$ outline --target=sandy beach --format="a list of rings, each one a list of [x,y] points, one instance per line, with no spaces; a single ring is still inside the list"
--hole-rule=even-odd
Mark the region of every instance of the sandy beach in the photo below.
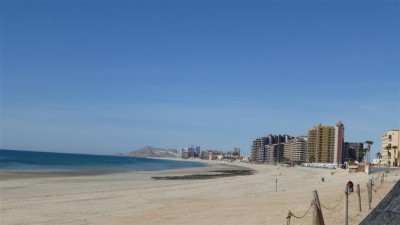
[[[369,212],[367,201],[366,184],[372,176],[376,177],[378,174],[368,175],[364,173],[350,174],[342,170],[331,175],[335,170],[297,167],[291,168],[276,166],[226,163],[222,164],[212,163],[208,167],[161,171],[146,171],[92,175],[54,174],[28,175],[1,172],[1,207],[0,212],[1,224],[145,224],[154,225],[169,224],[173,225],[182,224],[202,225],[207,224],[217,225],[248,224],[256,225],[267,224],[275,225],[286,224],[286,217],[290,209],[295,216],[302,216],[309,210],[313,190],[317,190],[322,204],[328,208],[336,208],[332,210],[323,209],[324,223],[332,225],[343,224],[343,205],[344,187],[348,180],[361,185],[362,213],[357,212],[356,194],[349,195],[349,224],[359,224]],[[236,170],[241,167],[253,170],[253,175],[218,177],[210,179],[175,179],[171,180],[159,179],[155,180],[150,177],[164,177],[207,174],[215,174],[222,170]],[[380,201],[400,178],[400,173],[390,172],[384,185],[376,184],[374,188],[372,207],[376,207]],[[291,224],[310,224],[313,209],[301,219],[291,218]],[[278,182],[277,192],[275,184],[277,178]]]

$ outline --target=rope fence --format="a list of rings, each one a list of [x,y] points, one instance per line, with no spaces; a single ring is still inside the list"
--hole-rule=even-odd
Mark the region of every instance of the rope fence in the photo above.
[[[382,197],[378,194],[376,189],[373,189],[373,190],[375,193],[380,199],[381,201],[382,199]]]
[[[312,207],[314,210],[312,221],[313,225],[325,225],[323,218],[321,207],[327,210],[334,210],[338,208],[340,204],[344,202],[344,225],[348,225],[348,208],[349,196],[356,194],[358,197],[358,204],[359,212],[361,212],[361,206],[360,187],[359,183],[357,186],[357,190],[349,192],[350,189],[346,186],[344,193],[344,197],[339,200],[333,207],[329,207],[321,203],[318,197],[317,191],[315,189],[314,193],[314,198],[311,202],[309,208],[305,212],[305,213],[300,216],[293,214],[291,210],[288,211],[287,220],[287,225],[290,225],[291,219],[292,217],[296,219],[302,219],[308,215]],[[385,173],[376,177],[372,177],[367,184],[367,201],[370,207],[369,210],[371,210],[372,192],[379,197],[380,201],[383,199],[374,186],[380,183],[382,187],[382,185],[385,181]]]
[[[332,210],[336,209],[343,200],[343,197],[337,204],[337,205],[332,208],[330,208],[325,206],[321,203],[320,203],[323,208],[328,210]]]
[[[288,215],[286,218],[287,220],[287,225],[290,225],[290,221],[291,217],[293,217],[297,219],[301,219],[305,217],[310,211],[312,207],[314,204],[314,202],[312,201],[308,209],[304,215],[302,216],[297,216],[292,213],[291,210],[289,210]]]

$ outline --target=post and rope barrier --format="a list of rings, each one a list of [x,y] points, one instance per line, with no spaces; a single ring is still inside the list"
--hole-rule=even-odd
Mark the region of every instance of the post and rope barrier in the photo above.
[[[305,214],[301,216],[297,216],[292,213],[291,210],[289,210],[288,215],[286,218],[287,218],[287,225],[290,225],[290,221],[291,217],[293,217],[297,219],[301,219],[305,217],[308,214],[314,203],[312,201],[308,209]]]
[[[314,210],[313,215],[312,224],[315,225],[325,225],[322,212],[320,203],[319,198],[317,191],[318,190],[314,190],[313,193]]]
[[[361,185],[357,184],[357,189],[358,203],[358,208],[360,213],[362,209],[361,206],[361,199],[360,190],[360,186]]]
[[[345,191],[345,195],[344,210],[344,225],[348,225],[348,201],[349,189],[346,185]]]
[[[318,195],[317,190],[313,190],[313,199],[309,207],[306,211],[302,216],[298,216],[294,215],[290,209],[288,212],[288,216],[286,217],[287,221],[287,225],[290,225],[291,219],[292,217],[297,219],[301,219],[305,217],[310,211],[313,206],[314,209],[312,219],[312,225],[325,225],[321,208],[328,210],[333,210],[337,208],[344,199],[344,217],[343,224],[348,225],[349,196],[353,194],[357,194],[358,204],[358,210],[360,213],[362,209],[361,204],[361,193],[360,184],[357,184],[356,192],[350,192],[346,184],[346,187],[344,193],[345,194],[344,198],[341,198],[338,203],[336,203],[334,207],[328,207],[320,202]],[[382,198],[377,192],[379,191],[373,188],[374,179],[372,177],[367,184],[367,193],[369,209],[371,209],[372,197],[372,191],[374,191],[377,196],[382,200]],[[377,183],[383,183],[384,175],[375,179]]]

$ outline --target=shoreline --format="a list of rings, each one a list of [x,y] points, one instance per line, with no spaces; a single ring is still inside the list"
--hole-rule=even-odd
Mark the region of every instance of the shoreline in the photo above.
[[[0,223],[11,224],[129,224],[133,221],[137,224],[149,225],[180,224],[200,225],[205,224],[231,225],[248,224],[286,224],[286,217],[289,209],[295,215],[303,215],[309,206],[313,190],[318,190],[321,203],[330,208],[343,199],[342,193],[345,185],[349,179],[361,186],[363,212],[359,213],[355,204],[356,195],[349,195],[349,224],[359,224],[370,212],[367,205],[367,193],[365,185],[372,176],[364,173],[352,174],[341,171],[331,174],[333,170],[301,167],[292,168],[276,166],[235,163],[225,163],[209,162],[209,166],[204,167],[157,171],[148,171],[116,173],[91,176],[50,176],[22,179],[11,179],[0,182],[1,199],[0,211],[2,215]],[[156,180],[151,177],[192,176],[196,174],[217,174],[221,170],[237,171],[239,167],[254,172],[250,176],[221,176],[215,179],[166,179]],[[374,208],[400,178],[394,173],[390,173],[384,186],[376,185],[372,204]],[[343,203],[334,210],[322,210],[326,224],[337,225],[342,223]],[[293,224],[310,224],[312,211],[302,219],[291,218]]]
[[[78,177],[97,176],[117,174],[148,173],[157,174],[155,173],[166,174],[163,176],[152,176],[156,179],[166,179],[164,180],[173,179],[194,179],[198,176],[198,179],[210,179],[218,177],[232,176],[237,175],[250,175],[252,170],[242,166],[211,162],[201,162],[205,166],[197,167],[186,167],[170,169],[152,170],[128,170],[124,171],[118,170],[73,170],[69,171],[63,170],[62,171],[54,170],[0,170],[0,181],[24,179],[46,178],[59,177]]]

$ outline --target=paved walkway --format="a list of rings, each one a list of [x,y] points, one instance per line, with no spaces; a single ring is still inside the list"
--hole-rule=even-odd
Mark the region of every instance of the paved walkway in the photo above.
[[[390,192],[386,196],[378,205],[359,225],[400,225],[400,181],[398,181]]]

